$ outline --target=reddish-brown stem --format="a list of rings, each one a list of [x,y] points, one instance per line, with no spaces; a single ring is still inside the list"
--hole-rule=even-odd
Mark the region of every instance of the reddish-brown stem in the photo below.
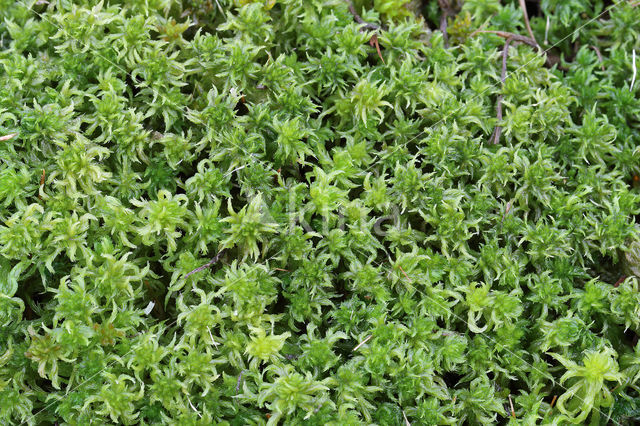
[[[510,39],[514,41],[521,42],[537,48],[538,46],[535,40],[528,37],[513,33],[501,31],[485,30],[475,31],[473,34],[484,33],[494,34],[506,39]]]
[[[186,279],[190,276],[196,273],[206,269],[212,266],[216,263],[217,263],[221,256],[224,251],[225,250],[221,250],[218,254],[207,263],[191,271],[184,276],[184,279]]]
[[[451,7],[448,0],[437,0],[442,12],[440,20],[440,29],[442,33],[445,48],[449,48],[448,32],[447,27],[448,23],[447,21],[448,17],[452,14]]]
[[[355,21],[360,24],[363,25],[363,29],[366,30],[377,30],[381,27],[380,26],[364,21],[357,12],[351,0],[345,0],[348,6],[349,11],[353,16]]]
[[[557,395],[554,395],[554,396],[550,405],[550,409],[549,410],[545,415],[545,417],[551,413],[553,409],[553,407],[557,399]]]
[[[531,28],[527,10],[526,7],[525,0],[519,0],[520,6],[523,12],[525,23],[526,28],[528,32],[530,38],[535,42],[536,46],[538,45],[537,41],[534,36]]]
[[[398,266],[399,268],[402,272],[406,279],[410,281],[411,283],[411,280],[404,270],[399,264]]]
[[[375,47],[378,54],[384,65],[385,64],[386,64],[382,55],[377,35],[375,33],[371,38],[369,42],[372,47]]]
[[[624,282],[627,277],[627,275],[623,275],[614,283],[614,287],[618,287],[622,282]]]

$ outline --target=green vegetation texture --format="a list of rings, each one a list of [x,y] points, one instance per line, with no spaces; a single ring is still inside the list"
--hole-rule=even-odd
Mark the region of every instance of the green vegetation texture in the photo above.
[[[122,0],[0,0],[0,424],[68,424],[285,425],[632,424],[640,419],[640,236],[635,220],[640,211],[640,75],[640,1],[399,0]]]

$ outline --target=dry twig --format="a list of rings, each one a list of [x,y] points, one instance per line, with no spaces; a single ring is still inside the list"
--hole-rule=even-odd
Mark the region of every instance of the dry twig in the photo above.
[[[448,32],[447,27],[448,23],[447,21],[448,17],[453,15],[454,13],[451,6],[449,0],[438,0],[438,3],[442,12],[440,20],[440,29],[443,36],[443,40],[445,48],[449,48]]]
[[[382,28],[379,25],[366,22],[361,17],[357,12],[351,0],[345,0],[348,6],[350,12],[353,16],[355,21],[364,26],[360,29],[366,31],[368,30],[373,31],[377,31]],[[369,40],[369,44],[376,49],[378,55],[384,64],[385,62],[382,55],[377,35],[373,34]]]
[[[399,264],[398,266],[399,268],[402,272],[406,279],[410,282],[411,282],[411,280],[404,270]]]
[[[523,12],[526,27],[530,38],[538,45],[537,41],[534,36],[531,28],[527,10],[526,7],[525,0],[519,0],[520,6]]]
[[[210,267],[217,263],[221,256],[224,251],[225,250],[221,250],[218,254],[207,263],[191,271],[184,276],[184,279],[186,279],[190,276],[194,274]]]
[[[511,39],[512,41],[521,42],[531,46],[532,47],[539,47],[536,41],[528,37],[513,33],[501,31],[485,30],[480,30],[473,33],[472,32],[472,36],[479,33],[483,33],[494,34],[500,37],[507,39]]]
[[[373,31],[380,29],[380,26],[376,24],[369,23],[363,20],[357,12],[351,0],[345,0],[348,6],[350,12],[353,16],[355,21],[360,24],[363,25],[363,29],[366,30],[375,30]]]
[[[551,413],[553,409],[553,407],[557,399],[557,395],[554,395],[554,396],[550,405],[550,409],[548,411],[545,415],[545,417]]]

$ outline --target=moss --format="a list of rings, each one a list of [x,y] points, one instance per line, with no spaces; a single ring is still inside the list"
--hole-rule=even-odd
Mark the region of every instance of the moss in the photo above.
[[[350,3],[340,0],[59,1],[19,3],[0,2],[0,423],[233,424],[484,424],[502,422],[545,423],[600,423],[638,420],[640,304],[638,258],[640,83],[631,86],[634,52],[639,53],[640,9],[631,3],[582,0],[528,2],[533,34],[546,54],[531,45],[519,1],[446,1],[366,0]]]

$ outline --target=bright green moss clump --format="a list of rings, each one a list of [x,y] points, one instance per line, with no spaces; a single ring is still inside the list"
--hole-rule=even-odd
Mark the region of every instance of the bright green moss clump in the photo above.
[[[640,279],[635,277],[638,235],[640,152],[640,81],[632,85],[634,51],[640,69],[640,7],[628,1],[608,2],[583,0],[527,2],[534,36],[548,54],[512,40],[506,62],[506,80],[501,84],[504,39],[489,31],[527,34],[519,1],[448,1],[362,0],[353,3],[363,20],[382,29],[362,32],[344,0],[56,1],[0,1],[0,424],[335,424],[599,424],[632,422],[640,417]],[[448,5],[448,46],[440,29],[443,3]],[[495,126],[503,129],[498,144],[491,143]]]

